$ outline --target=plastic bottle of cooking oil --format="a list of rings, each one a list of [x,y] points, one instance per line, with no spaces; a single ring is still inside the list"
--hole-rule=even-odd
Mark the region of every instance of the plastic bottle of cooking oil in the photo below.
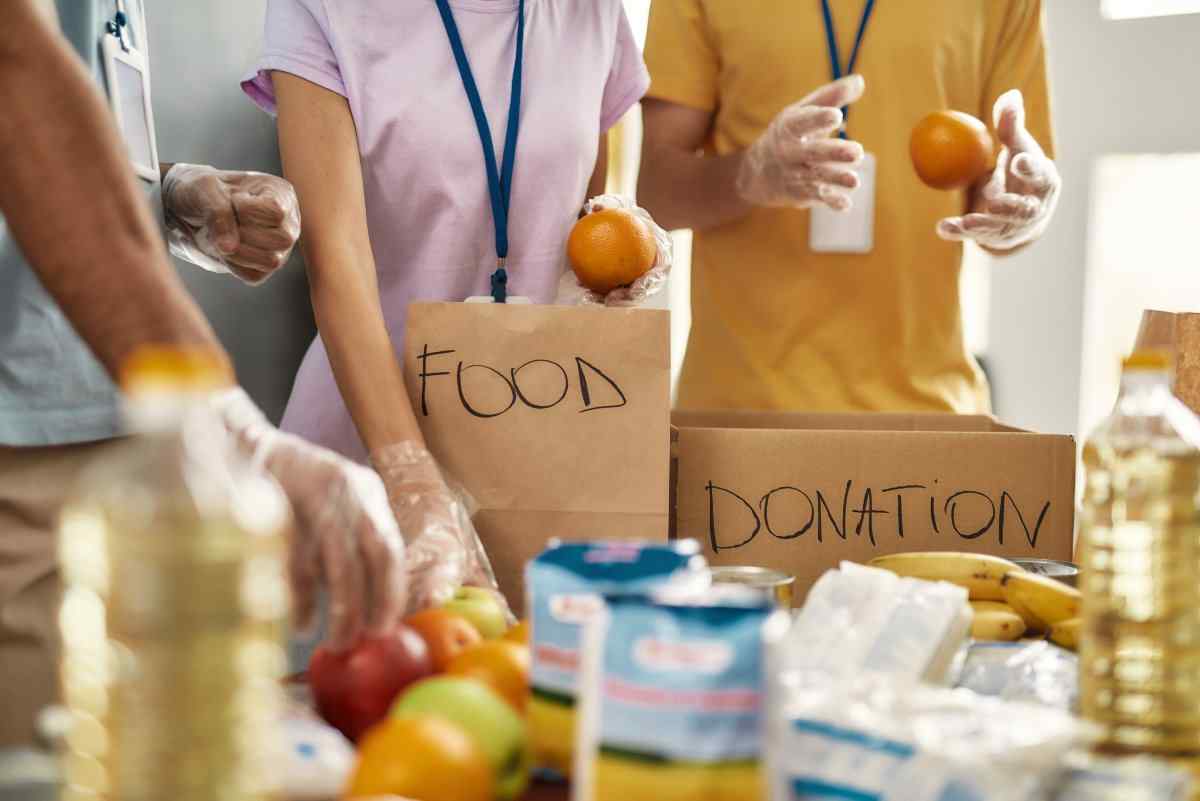
[[[1150,753],[1178,761],[1196,772],[1200,762],[1200,498],[1200,420],[1172,394],[1170,359],[1162,352],[1140,351],[1125,360],[1120,394],[1114,412],[1095,432],[1084,447],[1086,482],[1081,532],[1081,584],[1084,621],[1081,646],[1081,695],[1084,716],[1100,725],[1100,750],[1115,754]]]
[[[60,554],[65,590],[61,615],[63,700],[72,716],[64,757],[64,801],[253,801],[275,797],[273,735],[285,662],[283,627],[288,605],[283,549],[290,512],[278,486],[248,469],[206,401],[226,378],[219,361],[203,353],[156,348],[136,354],[123,376],[130,436],[117,455],[92,469],[60,519]]]

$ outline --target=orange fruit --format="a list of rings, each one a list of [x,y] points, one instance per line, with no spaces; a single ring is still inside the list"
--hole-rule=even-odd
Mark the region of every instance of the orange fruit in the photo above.
[[[625,209],[604,209],[582,217],[572,228],[567,243],[568,258],[577,277],[582,285],[596,292],[605,294],[619,287],[628,285],[651,269],[657,257],[657,245],[653,235],[645,222]]]
[[[520,621],[503,635],[502,639],[526,645],[530,643],[530,621],[526,619]]]
[[[960,189],[972,185],[990,170],[993,162],[994,144],[987,127],[975,117],[958,111],[938,111],[927,116],[916,125],[910,139],[910,155],[919,178],[934,189]]]
[[[373,796],[397,796],[425,801],[491,801],[494,793],[494,774],[487,756],[468,734],[446,720],[432,717],[389,718],[368,731],[359,744],[358,760],[346,796],[350,798],[365,798]]]
[[[528,646],[507,640],[499,639],[485,642],[465,650],[450,662],[446,670],[447,674],[473,678],[488,685],[520,712],[524,711],[529,691],[530,653]]]
[[[428,647],[435,672],[442,672],[451,661],[461,652],[481,642],[483,638],[475,627],[463,616],[441,609],[427,609],[409,616],[402,622],[416,631],[425,641]]]

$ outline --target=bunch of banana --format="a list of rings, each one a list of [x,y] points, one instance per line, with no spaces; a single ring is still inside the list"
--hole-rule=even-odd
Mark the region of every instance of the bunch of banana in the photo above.
[[[975,640],[1014,641],[1019,639],[1025,634],[1027,627],[1021,616],[1009,605],[999,601],[971,600],[970,604],[974,613],[972,622],[971,635]]]
[[[1048,577],[1025,572],[1012,572],[1005,576],[1002,582],[1006,601],[1026,620],[1028,628],[1032,631],[1046,634],[1055,643],[1063,647],[1074,650],[1078,648],[1078,634],[1080,626],[1081,594],[1078,590]]]
[[[1062,647],[1075,648],[1079,631],[1080,592],[1053,579],[1029,573],[1011,561],[991,555],[959,552],[914,552],[889,555],[870,560],[871,566],[888,570],[901,576],[930,581],[946,581],[966,588],[975,614],[971,634],[975,639],[1010,641],[1019,639],[1029,633],[1045,634]]]

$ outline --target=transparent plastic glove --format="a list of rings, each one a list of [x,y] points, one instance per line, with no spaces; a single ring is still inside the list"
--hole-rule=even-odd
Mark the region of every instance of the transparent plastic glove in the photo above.
[[[298,201],[292,185],[284,179],[263,173],[224,171],[205,166],[175,164],[163,179],[162,192],[168,240],[173,254],[213,272],[230,272],[248,284],[259,285],[285,264],[300,235],[300,215]]]
[[[460,586],[469,585],[493,591],[508,616],[512,617],[499,591],[489,559],[471,521],[471,510],[465,494],[450,487],[431,454],[421,445],[406,440],[375,451],[370,456],[371,462],[382,478],[394,513],[407,545],[408,607],[411,612],[441,605],[450,600]]]
[[[673,245],[669,233],[659,226],[648,212],[635,204],[630,198],[616,194],[603,194],[588,200],[583,207],[583,214],[587,215],[603,209],[619,208],[629,211],[646,223],[654,237],[657,248],[657,256],[651,269],[628,286],[616,288],[604,296],[581,285],[572,270],[567,270],[560,281],[556,303],[560,305],[588,305],[633,306],[639,305],[665,288],[673,260]]]
[[[1023,95],[1015,89],[1000,96],[995,103],[993,113],[997,137],[1003,146],[992,176],[982,189],[977,203],[978,211],[961,216],[947,218],[938,222],[937,233],[941,238],[952,241],[974,240],[980,245],[997,250],[1008,250],[1035,240],[1046,230],[1057,205],[1061,187],[1061,180],[1054,162],[1046,156],[1040,145],[1026,129]]]
[[[865,81],[860,75],[851,75],[824,86],[780,112],[759,139],[748,148],[743,158],[736,183],[737,193],[747,202],[762,206],[809,207],[822,203],[835,210],[847,210],[851,205],[849,193],[859,185],[855,168],[862,160],[865,152],[859,143],[830,136],[844,125],[842,108],[858,100],[865,90]]]
[[[349,647],[362,633],[390,630],[402,616],[406,605],[405,549],[382,482],[372,470],[273,427],[241,388],[216,395],[213,404],[249,459],[276,479],[292,504],[296,524],[289,552],[289,573],[293,594],[294,615],[299,629],[309,628],[315,620],[317,591],[322,584],[329,595],[329,630],[327,644],[336,649]]]

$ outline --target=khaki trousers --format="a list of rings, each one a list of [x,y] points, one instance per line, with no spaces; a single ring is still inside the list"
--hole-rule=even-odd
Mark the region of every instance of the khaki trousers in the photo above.
[[[113,441],[77,445],[31,448],[0,447],[0,749],[34,743],[36,720],[42,709],[58,699],[58,665],[59,641],[57,615],[61,592],[56,551],[56,526],[60,508],[71,495],[81,471],[115,445]]]

